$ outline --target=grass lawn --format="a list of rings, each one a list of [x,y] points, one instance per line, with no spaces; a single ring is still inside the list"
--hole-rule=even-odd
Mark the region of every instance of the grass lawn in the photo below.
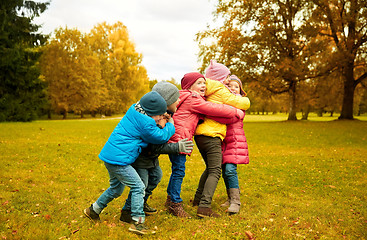
[[[170,164],[167,156],[162,155],[159,160],[164,173],[162,181],[149,201],[150,205],[159,209],[159,214],[147,217],[147,226],[158,228],[155,236],[146,236],[145,239],[247,239],[244,231],[249,231],[258,239],[367,239],[367,121],[325,121],[321,118],[308,121],[284,122],[282,116],[267,116],[247,115],[245,122],[245,130],[250,149],[250,164],[238,166],[241,190],[241,211],[239,215],[228,216],[220,206],[226,199],[225,186],[221,178],[212,203],[213,209],[223,215],[218,219],[197,219],[196,209],[190,204],[196,189],[204,164],[197,148],[187,160],[186,173],[182,189],[185,208],[193,217],[192,219],[179,219],[168,214],[163,205],[166,198],[166,189],[170,173]],[[108,120],[72,120],[38,121],[30,123],[0,123],[0,147],[2,171],[0,175],[0,238],[5,239],[137,239],[142,238],[128,231],[128,224],[119,223],[120,211],[128,192],[127,188],[121,197],[111,202],[101,215],[102,222],[95,225],[83,216],[82,210],[95,201],[108,186],[108,174],[102,162],[98,158],[98,154],[119,120],[111,119]]]

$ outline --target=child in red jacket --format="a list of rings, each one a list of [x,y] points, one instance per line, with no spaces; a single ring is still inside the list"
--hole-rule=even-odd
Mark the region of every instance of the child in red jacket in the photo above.
[[[237,171],[237,164],[248,164],[249,162],[248,146],[243,127],[243,118],[235,122],[227,125],[227,129],[226,136],[222,143],[222,174],[225,185],[227,190],[228,200],[223,204],[221,206],[225,207],[229,206],[228,211],[229,214],[236,214],[239,212],[241,203],[240,200],[240,193],[238,176]],[[235,94],[241,96],[246,96],[246,94],[242,88],[242,83],[240,79],[235,75],[231,75],[229,79],[228,88]]]
[[[206,81],[205,77],[202,74],[195,72],[185,74],[181,81],[181,86],[183,90],[180,90],[180,101],[177,107],[177,110],[173,117],[175,128],[175,133],[168,142],[177,142],[183,139],[187,139],[192,140],[196,128],[200,118],[204,115],[227,118],[233,118],[233,115],[240,119],[243,115],[242,111],[230,106],[222,104],[218,104],[205,101]],[[183,153],[179,154],[170,154],[169,157],[172,164],[172,171],[167,189],[167,200],[165,205],[168,207],[168,211],[175,216],[187,218],[191,217],[188,213],[184,211],[182,204],[182,200],[180,196],[183,179],[185,175],[185,165],[187,153]]]

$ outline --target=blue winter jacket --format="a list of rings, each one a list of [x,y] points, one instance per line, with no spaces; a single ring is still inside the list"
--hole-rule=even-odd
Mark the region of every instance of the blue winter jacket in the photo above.
[[[136,160],[140,153],[142,148],[146,147],[148,143],[157,144],[162,144],[167,142],[175,132],[174,124],[167,123],[163,129],[158,127],[154,119],[135,110],[135,104],[133,104],[115,128],[99,155],[100,159],[110,164],[119,165],[123,166],[132,164]]]

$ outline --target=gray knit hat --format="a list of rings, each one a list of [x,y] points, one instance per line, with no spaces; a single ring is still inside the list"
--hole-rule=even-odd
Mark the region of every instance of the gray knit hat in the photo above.
[[[167,106],[165,101],[162,96],[158,93],[154,91],[152,91],[147,93],[140,99],[139,103],[147,115],[152,116],[161,115],[165,113],[167,109]]]
[[[168,107],[170,105],[177,101],[180,95],[179,92],[178,88],[175,85],[171,83],[162,81],[157,83],[153,86],[152,91],[155,91],[158,92],[165,100]]]

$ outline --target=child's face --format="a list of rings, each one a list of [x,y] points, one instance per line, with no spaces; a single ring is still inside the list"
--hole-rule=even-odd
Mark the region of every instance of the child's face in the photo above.
[[[188,89],[190,90],[198,92],[200,95],[201,96],[205,96],[205,92],[206,88],[205,80],[204,78],[200,78],[195,81],[195,83]]]
[[[165,114],[161,114],[163,115],[159,115],[151,116],[151,118],[152,118],[157,122],[155,123],[159,125],[163,128],[166,126],[164,125],[168,122],[167,121],[165,117]]]
[[[227,76],[227,77],[223,82],[224,85],[228,85],[230,81],[230,75]]]
[[[232,92],[236,94],[240,94],[240,87],[238,82],[236,81],[229,81],[228,86],[228,87]]]
[[[167,110],[168,110],[174,113],[177,111],[177,105],[178,105],[180,101],[179,97],[178,100],[170,105],[168,107],[167,105]]]

